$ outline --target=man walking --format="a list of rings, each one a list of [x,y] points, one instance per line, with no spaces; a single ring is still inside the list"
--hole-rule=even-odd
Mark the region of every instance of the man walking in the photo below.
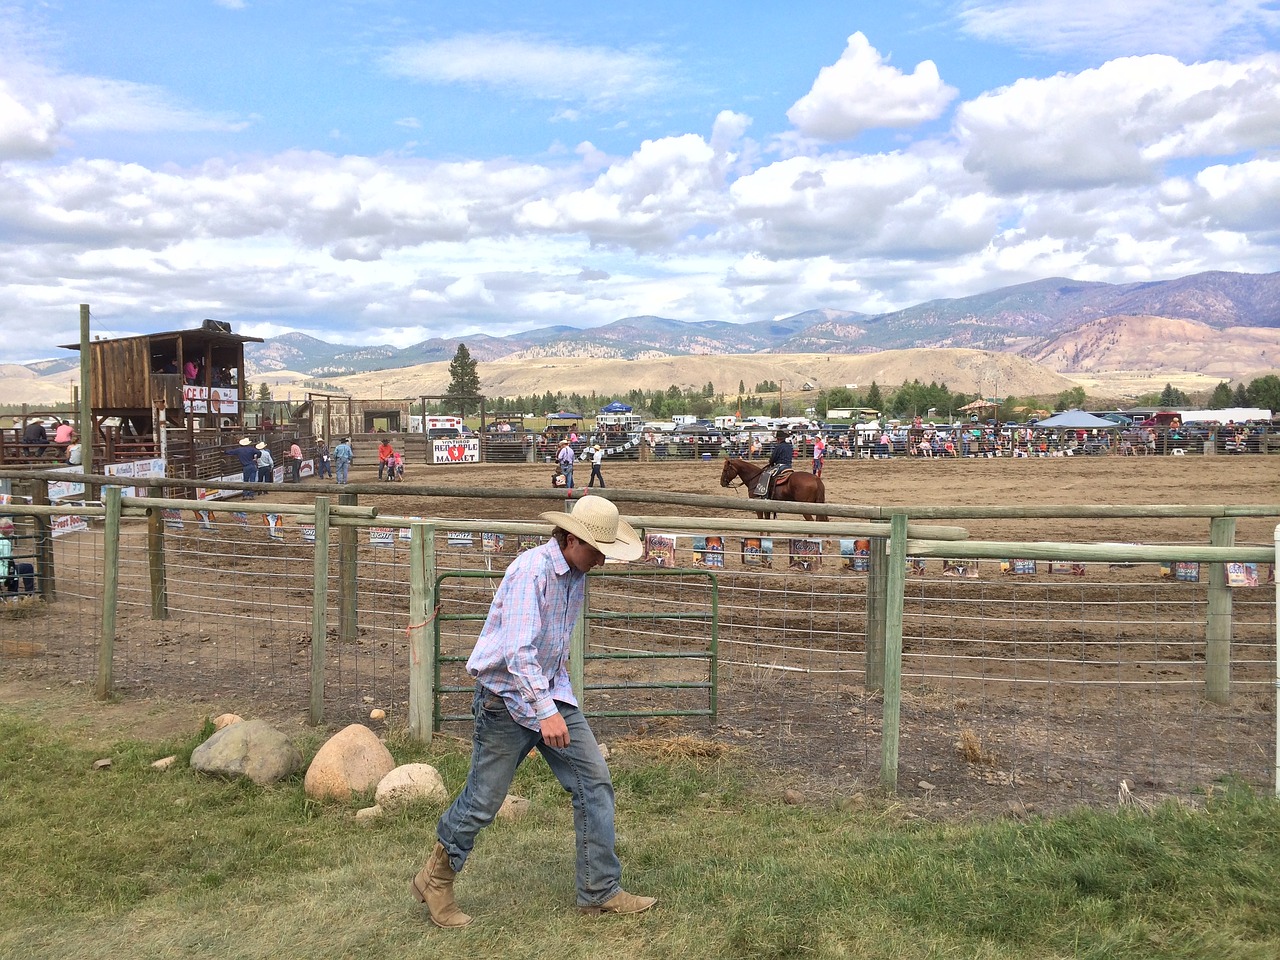
[[[588,486],[594,488],[597,478],[601,489],[605,488],[605,482],[601,470],[604,453],[602,446],[596,443],[593,448],[591,471]]]
[[[634,561],[643,553],[642,541],[609,500],[589,495],[575,503],[572,513],[548,512],[540,516],[555,527],[552,540],[519,555],[509,566],[499,586],[466,670],[477,680],[472,709],[475,722],[472,759],[465,787],[437,823],[437,841],[427,862],[410,884],[414,897],[427,906],[432,923],[444,928],[463,927],[472,921],[455,902],[453,886],[474,845],[477,833],[495,819],[519,765],[535,747],[572,799],[576,847],[576,899],[579,910],[590,915],[639,913],[652,907],[657,899],[630,894],[621,888],[621,867],[615,851],[615,798],[608,767],[574,696],[567,670],[570,637],[584,603],[586,573],[608,559]]]

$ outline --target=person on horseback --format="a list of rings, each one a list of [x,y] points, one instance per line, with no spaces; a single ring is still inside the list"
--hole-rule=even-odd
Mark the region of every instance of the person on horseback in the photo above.
[[[772,500],[772,492],[778,476],[785,471],[791,470],[793,465],[794,451],[787,432],[783,430],[779,430],[767,465],[758,478],[755,489],[755,496]]]

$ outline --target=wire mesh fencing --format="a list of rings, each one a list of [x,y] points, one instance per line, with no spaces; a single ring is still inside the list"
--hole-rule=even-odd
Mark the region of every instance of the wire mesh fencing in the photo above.
[[[912,557],[906,565],[901,623],[901,721],[897,736],[897,786],[943,807],[1021,810],[1113,801],[1122,780],[1139,796],[1193,798],[1232,778],[1266,790],[1274,773],[1277,606],[1272,567],[1257,565],[1230,594],[1229,697],[1210,698],[1206,624],[1214,615],[1208,565],[1092,562],[950,561]],[[610,566],[590,578],[581,690],[602,736],[690,734],[730,744],[744,757],[805,783],[846,791],[876,788],[885,758],[884,662],[878,661],[871,556],[881,542],[839,537],[769,537],[743,530],[702,535],[651,527],[642,563]],[[206,700],[243,711],[305,714],[312,696],[316,534],[306,517],[196,508],[121,525],[113,668],[115,693]],[[386,710],[392,723],[407,719],[411,657],[409,519],[384,518],[333,527],[324,564],[323,712],[325,723],[367,722],[372,708]],[[0,604],[0,661],[8,673],[54,681],[94,683],[103,623],[104,534],[97,523],[55,540],[56,598]],[[519,552],[544,541],[543,532],[512,534],[476,521],[436,531],[433,545],[440,658],[435,718],[442,730],[466,736],[470,680],[463,669],[504,570]]]

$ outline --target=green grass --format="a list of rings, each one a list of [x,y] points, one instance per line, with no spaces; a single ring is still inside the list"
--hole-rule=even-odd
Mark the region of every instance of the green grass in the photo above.
[[[315,958],[320,957],[743,958],[1268,958],[1280,956],[1280,804],[1232,787],[1216,789],[1201,812],[1169,804],[1148,813],[1079,812],[1047,820],[959,824],[916,819],[891,799],[787,807],[747,764],[647,760],[624,750],[612,760],[619,801],[619,844],[629,889],[660,896],[658,909],[636,918],[581,918],[573,909],[571,813],[565,796],[541,762],[526,764],[514,789],[534,802],[528,818],[485,830],[458,887],[459,901],[477,920],[463,931],[435,931],[408,892],[408,881],[429,848],[439,807],[426,806],[358,827],[351,815],[363,802],[324,806],[305,801],[300,778],[268,788],[200,777],[185,765],[191,751],[209,731],[194,731],[186,743],[117,743],[109,750],[0,709],[0,958]],[[398,761],[432,761],[455,792],[465,775],[467,758],[453,743],[427,750],[403,741],[390,743]],[[166,773],[151,770],[150,762],[173,752],[181,759]],[[92,762],[112,757],[110,770],[93,771]]]

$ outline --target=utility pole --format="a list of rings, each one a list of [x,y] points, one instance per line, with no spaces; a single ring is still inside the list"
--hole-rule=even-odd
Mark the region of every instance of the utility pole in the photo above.
[[[90,305],[80,304],[80,399],[79,422],[83,473],[87,476],[93,473],[94,426],[92,421],[90,314]]]

